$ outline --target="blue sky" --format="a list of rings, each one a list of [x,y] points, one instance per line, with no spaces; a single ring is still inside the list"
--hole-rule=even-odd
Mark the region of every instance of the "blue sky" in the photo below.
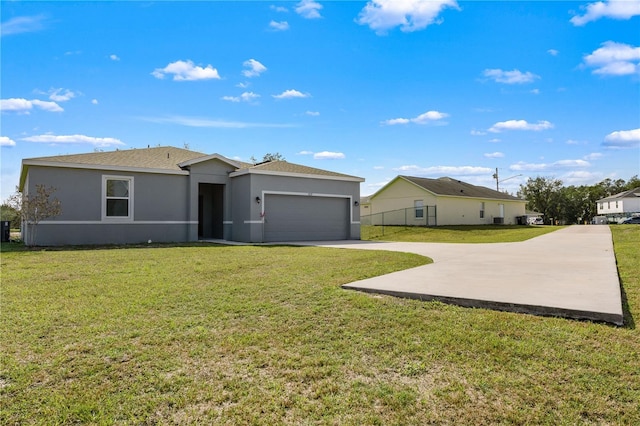
[[[170,145],[246,161],[279,151],[288,161],[363,177],[362,195],[371,194],[398,174],[427,177],[449,176],[495,189],[494,171],[499,168],[500,189],[514,193],[530,177],[542,176],[560,179],[567,185],[594,184],[606,178],[627,179],[640,173],[640,1],[568,2],[376,0],[372,1],[303,1],[289,2],[43,2],[1,1],[1,199],[14,192],[23,158],[163,145]]]

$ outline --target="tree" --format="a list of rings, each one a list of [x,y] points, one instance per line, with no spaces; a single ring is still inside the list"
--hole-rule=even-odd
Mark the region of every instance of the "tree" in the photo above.
[[[11,226],[15,228],[20,228],[21,218],[20,212],[14,207],[10,205],[5,201],[0,207],[0,220],[7,221],[11,222]]]
[[[25,244],[30,246],[35,244],[36,239],[37,225],[43,220],[52,217],[58,216],[61,212],[61,202],[56,198],[51,198],[52,194],[57,190],[53,187],[47,187],[41,184],[37,184],[35,194],[31,195],[26,195],[19,192],[10,197],[9,205],[21,213],[22,227],[24,233],[23,238]]]
[[[266,153],[263,157],[260,163],[265,162],[276,161],[286,161],[284,156],[277,152],[275,153]],[[259,163],[253,156],[249,159],[254,165]]]
[[[560,215],[561,195],[562,181],[552,178],[538,177],[534,179],[529,178],[526,185],[520,185],[520,189],[518,192],[518,196],[527,200],[526,209],[544,214],[543,218],[546,224],[553,224],[552,220],[558,219]]]

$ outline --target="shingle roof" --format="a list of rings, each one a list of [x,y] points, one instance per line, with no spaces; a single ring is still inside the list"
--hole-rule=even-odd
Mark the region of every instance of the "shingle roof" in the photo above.
[[[160,147],[100,152],[32,158],[26,159],[26,161],[40,161],[54,163],[60,163],[105,166],[146,168],[151,169],[182,170],[177,164],[196,158],[206,156],[206,154],[179,148],[167,146],[168,147]]]
[[[23,160],[23,164],[30,165],[46,163],[49,165],[58,163],[62,166],[80,165],[98,168],[102,167],[148,169],[174,171],[182,171],[185,164],[201,161],[206,161],[214,157],[225,160],[225,157],[215,154],[213,156],[202,153],[169,146],[159,147],[78,154],[31,158]],[[236,171],[262,171],[274,173],[312,175],[340,178],[347,178],[360,179],[353,176],[282,161],[273,161],[255,164],[233,160],[229,160],[229,164],[237,166]]]
[[[624,198],[631,198],[640,197],[640,187],[637,187],[630,190],[625,191],[617,194],[615,194],[599,200],[597,200],[597,202],[609,200],[618,200]]]
[[[505,200],[524,201],[505,193],[490,189],[485,187],[477,186],[458,180],[446,177],[434,179],[406,176],[398,176],[409,181],[437,195],[477,198],[487,198]]]
[[[248,169],[259,171],[264,171],[299,174],[314,175],[359,179],[357,177],[330,171],[288,162],[279,160],[277,161],[271,161],[249,166]]]

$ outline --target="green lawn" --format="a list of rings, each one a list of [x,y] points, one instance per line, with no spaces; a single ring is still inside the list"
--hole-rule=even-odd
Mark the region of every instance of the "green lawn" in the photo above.
[[[338,286],[350,281],[425,263],[429,260],[409,254],[317,248],[194,246],[76,250],[6,250],[2,254],[0,409],[0,424],[292,424],[404,425],[409,424],[640,424],[640,335],[633,322],[640,316],[640,276],[638,269],[640,226],[613,226],[616,255],[627,300],[627,326],[619,328],[603,324],[474,309],[346,291]]]
[[[361,226],[361,239],[366,240],[417,242],[458,243],[484,243],[507,242],[519,242],[560,229],[562,227],[550,226],[495,225],[481,225],[424,227],[404,226],[369,226]]]

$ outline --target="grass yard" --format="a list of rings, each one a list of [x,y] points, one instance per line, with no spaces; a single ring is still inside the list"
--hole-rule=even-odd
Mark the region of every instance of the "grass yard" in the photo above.
[[[369,226],[361,226],[361,236],[362,240],[383,241],[454,243],[484,243],[507,242],[520,242],[561,228],[556,226],[533,226],[511,225],[478,225],[425,227],[405,226]]]
[[[428,262],[425,258],[408,254],[305,247],[245,247],[199,246],[74,250],[2,250],[0,424],[273,424],[421,425],[426,424],[640,424],[640,334],[634,324],[640,314],[640,225],[612,227],[617,259],[627,302],[627,325],[621,328],[601,324],[451,306],[341,290],[340,284]]]

